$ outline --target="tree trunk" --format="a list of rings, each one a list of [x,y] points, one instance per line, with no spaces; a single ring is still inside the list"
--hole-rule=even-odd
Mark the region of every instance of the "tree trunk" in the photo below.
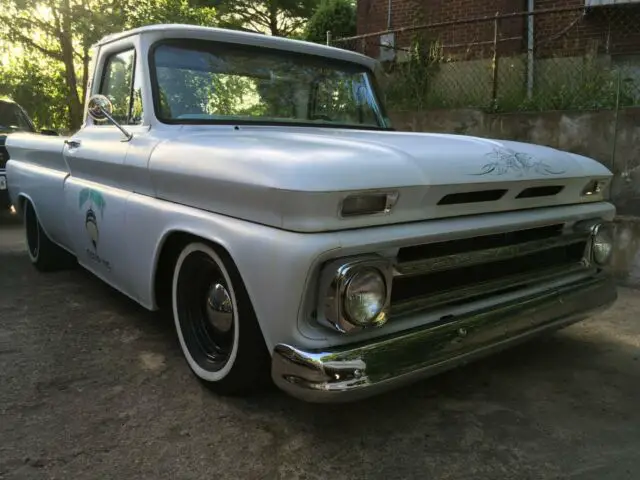
[[[83,48],[83,64],[82,89],[81,106],[84,110],[84,103],[86,99],[88,84],[89,71],[90,57],[89,47],[85,46]]]
[[[279,36],[280,34],[278,27],[278,11],[276,3],[274,0],[269,1],[269,21],[270,25],[269,25],[272,36]]]
[[[78,90],[77,79],[74,62],[74,53],[72,39],[71,18],[69,4],[69,0],[63,1],[63,9],[61,9],[61,29],[59,37],[63,62],[65,69],[65,82],[68,90],[67,97],[69,108],[69,127],[72,132],[76,131],[81,127],[83,110],[81,101],[78,96]]]
[[[63,38],[60,39],[62,48],[63,61],[65,69],[65,81],[67,88],[67,97],[69,108],[69,127],[72,132],[76,131],[80,128],[82,121],[82,106],[78,94],[78,89],[77,80],[73,58],[73,50],[69,40],[63,33]]]

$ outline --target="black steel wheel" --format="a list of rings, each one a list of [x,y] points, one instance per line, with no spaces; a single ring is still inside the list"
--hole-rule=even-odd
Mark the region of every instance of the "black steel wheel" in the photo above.
[[[263,339],[249,299],[241,279],[230,258],[207,244],[196,242],[188,245],[183,249],[175,265],[172,290],[174,319],[181,347],[186,360],[193,373],[208,386],[221,393],[230,394],[241,393],[261,385],[264,372],[268,362]]]
[[[37,213],[33,205],[29,200],[25,200],[23,207],[23,214],[28,255],[33,265],[40,271],[53,271],[72,267],[75,263],[75,257],[65,250],[51,241],[42,227],[39,221]]]
[[[41,229],[35,210],[30,202],[26,201],[24,208],[24,219],[25,229],[27,248],[30,260],[35,264],[38,262],[40,250],[40,235]]]

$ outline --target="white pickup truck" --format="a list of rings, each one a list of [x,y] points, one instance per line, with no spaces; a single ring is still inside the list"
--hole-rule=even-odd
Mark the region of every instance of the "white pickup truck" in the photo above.
[[[30,259],[39,270],[51,270],[78,263],[149,310],[172,310],[180,345],[191,371],[211,389],[224,394],[244,394],[271,377],[277,386],[300,399],[320,402],[353,400],[413,381],[583,319],[613,303],[617,294],[607,269],[613,250],[612,220],[616,211],[606,198],[611,172],[593,159],[541,146],[452,135],[396,132],[391,128],[377,87],[378,65],[371,58],[336,48],[243,32],[179,25],[158,25],[113,35],[96,44],[84,126],[68,138],[16,133],[9,136],[8,186],[12,200],[23,214]]]

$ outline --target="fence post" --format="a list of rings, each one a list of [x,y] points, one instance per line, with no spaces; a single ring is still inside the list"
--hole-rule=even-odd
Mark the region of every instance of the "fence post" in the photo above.
[[[498,65],[499,57],[498,59],[499,21],[499,12],[496,12],[494,22],[493,54],[492,65],[492,86],[491,107],[492,111],[497,111],[498,78]]]
[[[616,91],[615,114],[614,121],[613,142],[611,156],[611,170],[616,172],[616,162],[617,142],[618,136],[619,116],[620,102],[621,80],[621,70],[618,66],[617,73]],[[625,178],[628,174],[626,161],[625,166],[622,172],[622,177]]]
[[[327,30],[329,31],[326,31],[326,44],[327,46],[331,46],[332,36],[331,31]]]
[[[535,18],[534,14],[535,8],[534,0],[528,0],[527,5],[527,10],[528,14],[527,19],[527,77],[526,81],[527,91],[527,99],[531,100],[533,96],[534,84],[535,77],[534,76],[534,69],[535,59],[534,55],[535,41],[534,28]]]

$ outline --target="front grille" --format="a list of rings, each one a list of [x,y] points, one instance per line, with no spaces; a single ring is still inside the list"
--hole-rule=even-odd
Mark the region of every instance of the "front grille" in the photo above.
[[[423,310],[444,304],[458,304],[475,300],[481,297],[503,293],[564,276],[585,269],[583,258],[587,242],[586,234],[565,234],[562,224],[492,235],[409,247],[400,249],[391,294],[391,315],[395,316]]]
[[[547,226],[469,238],[401,248],[397,258],[399,263],[409,262],[424,259],[464,253],[494,248],[503,247],[552,238],[562,235],[563,228],[563,224],[556,224]]]
[[[1,170],[5,169],[7,161],[8,161],[9,157],[8,152],[5,146],[5,144],[6,136],[0,136],[0,170]]]

